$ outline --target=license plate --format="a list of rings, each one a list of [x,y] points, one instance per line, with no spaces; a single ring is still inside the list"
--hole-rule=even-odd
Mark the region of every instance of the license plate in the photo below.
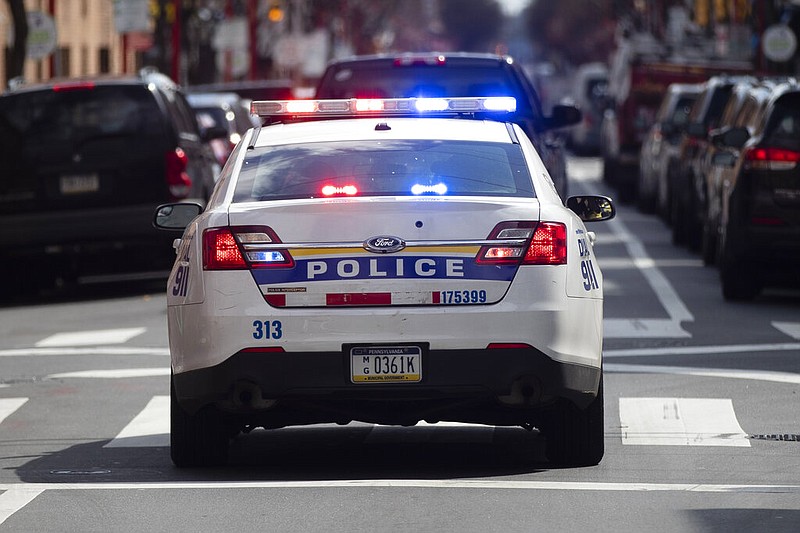
[[[350,351],[351,365],[351,379],[353,383],[385,383],[420,382],[422,378],[421,360],[422,356],[422,349],[418,346],[362,346],[360,347],[352,347]]]
[[[61,194],[69,195],[70,194],[81,194],[99,191],[99,178],[97,174],[87,174],[85,175],[69,175],[61,176],[59,184]]]

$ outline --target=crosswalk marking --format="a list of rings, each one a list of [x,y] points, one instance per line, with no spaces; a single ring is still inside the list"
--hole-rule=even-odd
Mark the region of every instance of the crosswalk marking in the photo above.
[[[138,447],[154,447],[169,446],[170,397],[166,396],[154,396],[140,413],[112,440],[103,447],[105,448]]]
[[[20,407],[28,401],[28,398],[2,398],[0,401],[0,423],[2,423],[8,416],[16,411]]]
[[[796,322],[788,322],[772,321],[772,326],[789,336],[796,340],[800,340],[800,323]]]
[[[111,329],[87,331],[65,332],[55,334],[45,338],[36,343],[35,347],[56,347],[93,346],[111,344],[122,344],[139,335],[143,334],[147,329],[143,327],[129,328]]]
[[[725,446],[750,447],[750,442],[738,422],[730,399],[660,398],[619,398],[620,423],[622,430],[622,443],[627,445],[694,446]]]

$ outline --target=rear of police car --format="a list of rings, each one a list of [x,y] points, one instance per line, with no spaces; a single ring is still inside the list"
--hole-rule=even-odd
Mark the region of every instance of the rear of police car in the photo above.
[[[168,286],[168,313],[172,367],[172,457],[180,467],[223,462],[229,436],[254,427],[273,428],[298,424],[363,422],[406,425],[422,422],[454,421],[539,428],[548,436],[548,458],[571,464],[597,464],[603,455],[602,372],[602,280],[584,222],[563,204],[532,144],[518,126],[498,120],[456,118],[464,111],[450,112],[452,107],[494,105],[480,98],[437,102],[433,118],[417,118],[383,109],[406,105],[403,100],[360,102],[339,100],[340,116],[332,120],[324,110],[334,102],[255,102],[254,109],[279,123],[250,131],[231,156],[206,210],[185,228]]]

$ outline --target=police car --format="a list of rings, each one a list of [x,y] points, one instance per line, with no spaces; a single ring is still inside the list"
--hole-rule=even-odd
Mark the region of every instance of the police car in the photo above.
[[[544,433],[548,459],[566,465],[597,465],[604,453],[602,362],[603,279],[592,248],[594,234],[583,223],[613,218],[615,210],[610,198],[578,195],[562,201],[534,147],[518,126],[504,119],[516,104],[510,98],[450,98],[446,99],[297,100],[253,102],[252,109],[267,125],[249,130],[232,154],[205,209],[187,202],[159,206],[153,223],[159,228],[183,231],[167,287],[168,324],[171,359],[171,457],[178,467],[225,463],[230,439],[255,427],[274,428],[301,424],[361,422],[402,425],[448,421],[535,428]]]

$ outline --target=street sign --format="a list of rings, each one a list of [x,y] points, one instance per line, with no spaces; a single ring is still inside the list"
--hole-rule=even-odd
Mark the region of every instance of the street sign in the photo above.
[[[797,38],[791,28],[784,24],[774,24],[766,29],[763,35],[763,44],[762,44],[764,55],[768,60],[775,62],[785,62],[791,59],[794,55],[797,49]]]

